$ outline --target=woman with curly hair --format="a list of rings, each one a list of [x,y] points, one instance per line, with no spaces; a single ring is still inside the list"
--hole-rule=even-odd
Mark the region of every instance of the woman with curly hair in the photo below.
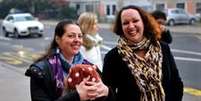
[[[121,9],[118,14],[114,26],[113,31],[120,37],[118,41],[117,46],[115,47],[107,53],[104,59],[103,72],[103,80],[106,85],[112,88],[115,93],[116,101],[182,101],[183,91],[183,84],[180,77],[173,57],[169,47],[166,43],[160,42],[160,32],[161,34],[160,28],[158,24],[153,17],[142,9],[136,6],[126,6]]]

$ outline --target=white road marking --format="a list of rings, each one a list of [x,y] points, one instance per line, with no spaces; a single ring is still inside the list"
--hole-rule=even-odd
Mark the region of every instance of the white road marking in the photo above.
[[[101,45],[101,48],[106,49],[108,51],[112,49],[111,47],[105,45]]]
[[[53,38],[49,37],[45,37],[44,40],[51,40]]]
[[[112,45],[116,45],[117,43],[113,41],[105,41],[102,43]]]
[[[5,38],[7,37],[0,36],[0,40],[7,40],[8,41],[12,39],[9,38]]]
[[[188,61],[201,62],[201,59],[197,58],[192,58],[182,57],[178,57],[176,56],[174,57],[176,61],[177,60]]]
[[[188,54],[197,55],[201,56],[201,53],[199,52],[190,51],[175,49],[171,49],[172,52],[181,53]],[[175,60],[189,61],[200,62],[201,62],[201,58],[194,58],[184,57],[180,57],[174,56]],[[102,45],[101,48],[105,49],[107,51],[102,51],[101,54],[105,55],[108,51],[112,49],[112,48],[106,45]],[[116,43],[108,42],[106,43],[109,44],[113,45]]]
[[[104,55],[109,51],[101,51],[101,54]]]
[[[195,55],[200,55],[201,57],[201,53],[200,52],[196,52],[183,50],[175,49],[171,49],[172,52],[182,53]]]

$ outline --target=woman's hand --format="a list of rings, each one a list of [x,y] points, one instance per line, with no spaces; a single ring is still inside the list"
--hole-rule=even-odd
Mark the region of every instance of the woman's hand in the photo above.
[[[89,82],[89,81],[85,83],[88,85],[94,86],[96,88],[96,92],[98,95],[97,94],[96,98],[106,96],[108,96],[109,91],[108,87],[104,84],[103,83],[101,80],[100,78],[99,82]]]
[[[101,79],[98,83],[97,82],[95,86],[97,87],[97,91],[98,95],[97,97],[99,97],[108,96],[109,92],[109,89],[102,81]]]
[[[108,96],[109,90],[107,86],[103,84],[104,83],[100,80],[99,82],[88,81],[89,79],[89,77],[85,78],[79,85],[76,85],[76,88],[80,96],[80,100],[93,100],[99,97]]]
[[[87,81],[91,78],[89,77],[85,78],[84,78],[82,82],[78,85],[76,85],[76,89],[80,97],[80,99],[81,101],[84,100],[91,100],[96,99],[96,98],[98,95],[97,91],[97,87],[95,86],[95,82]]]

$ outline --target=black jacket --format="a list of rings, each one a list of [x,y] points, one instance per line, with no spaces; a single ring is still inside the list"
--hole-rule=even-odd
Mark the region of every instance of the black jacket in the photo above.
[[[172,37],[171,32],[167,29],[161,33],[161,41],[165,42],[169,44],[173,43],[172,42]]]
[[[112,88],[115,93],[116,101],[140,101],[139,98],[139,90],[136,84],[132,74],[126,63],[123,60],[122,62],[122,58],[118,53],[118,51],[116,47],[107,53],[104,59],[103,74],[103,80],[105,84]],[[170,51],[170,49],[168,45],[164,43],[161,43],[163,57],[162,70],[163,75],[162,76],[162,85],[164,89],[166,97],[165,99],[167,99],[164,101],[182,101],[183,91],[183,82],[182,82],[180,77],[176,66],[175,61]]]
[[[67,93],[63,96],[59,95],[58,94],[56,91],[56,85],[53,78],[53,74],[50,63],[45,59],[44,60],[34,63],[28,68],[25,74],[25,75],[30,77],[32,79],[30,79],[31,97],[32,101],[80,101],[79,95],[77,91],[75,90]],[[96,101],[113,101],[113,94],[110,89],[108,97],[102,97],[95,100]],[[63,63],[62,65],[64,65]]]

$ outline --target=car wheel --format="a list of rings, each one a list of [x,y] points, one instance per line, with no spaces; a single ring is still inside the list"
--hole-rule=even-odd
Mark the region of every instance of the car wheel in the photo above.
[[[195,19],[191,19],[189,22],[190,25],[191,23],[191,25],[195,23]]]
[[[20,36],[16,28],[14,31],[14,36],[15,38],[19,38]]]
[[[3,26],[2,30],[5,37],[8,37],[9,35],[9,34]]]
[[[38,34],[38,37],[43,37],[43,34]]]
[[[169,23],[170,26],[174,26],[175,24],[174,20],[170,20]]]

